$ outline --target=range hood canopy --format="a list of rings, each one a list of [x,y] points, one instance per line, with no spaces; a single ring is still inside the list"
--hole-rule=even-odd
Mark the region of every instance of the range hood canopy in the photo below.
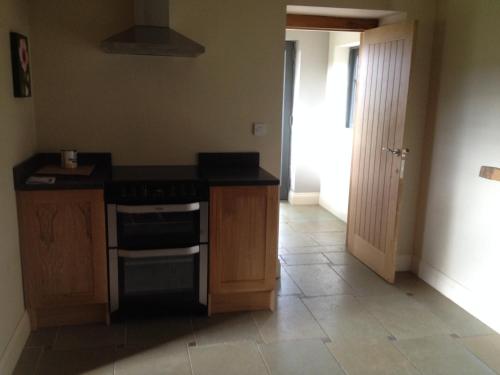
[[[135,25],[129,29],[112,36],[101,43],[101,49],[108,53],[123,54],[164,56],[185,57],[196,57],[205,52],[205,47],[173,30],[169,26],[169,0],[134,0],[135,12]]]

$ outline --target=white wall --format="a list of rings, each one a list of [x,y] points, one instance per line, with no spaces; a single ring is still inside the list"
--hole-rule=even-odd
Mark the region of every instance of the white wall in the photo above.
[[[342,220],[347,222],[353,135],[353,129],[346,128],[346,115],[348,99],[349,69],[349,57],[350,47],[359,45],[361,34],[353,32],[330,32],[328,73],[326,95],[326,117],[321,134],[321,183],[320,204]]]
[[[426,166],[429,179],[423,190],[423,236],[421,240],[421,250],[415,262],[423,278],[500,332],[500,301],[499,297],[500,275],[498,269],[500,262],[500,247],[498,239],[500,224],[500,183],[478,178],[481,165],[500,166],[500,52],[498,45],[500,5],[499,1],[481,0],[472,2],[468,0],[441,0],[440,5],[434,63],[435,67],[431,101],[432,112],[429,118],[428,160]]]
[[[294,122],[292,130],[291,165],[291,190],[298,193],[320,192],[320,164],[321,156],[318,144],[321,139],[320,134],[325,118],[325,100],[328,66],[329,32],[293,30],[286,30],[286,41],[296,41],[296,67],[294,105],[293,112]]]
[[[13,31],[28,35],[30,34],[28,22],[28,0],[7,0],[0,2],[0,302],[0,373],[9,373],[9,367],[16,358],[6,358],[14,352],[13,357],[17,356],[13,347],[8,346],[21,319],[25,310],[23,298],[21,269],[18,236],[16,202],[12,174],[12,167],[31,155],[35,149],[35,133],[33,121],[33,102],[31,98],[13,98],[10,44],[9,32]]]

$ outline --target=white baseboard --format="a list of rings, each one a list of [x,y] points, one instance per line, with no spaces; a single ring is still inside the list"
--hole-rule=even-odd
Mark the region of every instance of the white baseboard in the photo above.
[[[487,325],[499,333],[500,333],[500,303],[497,298],[491,295],[481,295],[470,290],[424,261],[420,260],[418,276],[438,291]]]
[[[332,205],[320,195],[319,201],[319,205],[336,217],[346,223],[347,223],[347,216],[345,213],[341,213],[334,209]]]
[[[22,352],[30,334],[31,328],[29,316],[27,311],[25,311],[22,317],[17,326],[15,331],[10,340],[0,359],[0,374],[11,374],[13,371]]]
[[[411,271],[412,267],[412,256],[407,254],[400,254],[402,255],[397,255],[396,260],[396,271],[399,272]]]
[[[318,205],[319,201],[320,193],[298,193],[291,191],[290,190],[288,200],[291,205]]]

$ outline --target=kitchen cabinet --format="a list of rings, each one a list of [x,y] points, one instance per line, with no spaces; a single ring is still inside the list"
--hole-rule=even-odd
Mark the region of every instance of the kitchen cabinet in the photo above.
[[[278,240],[278,225],[279,207],[278,186],[219,186],[210,188],[210,272],[209,313],[267,309],[274,310],[275,304],[276,269]]]
[[[22,266],[26,306],[29,312],[33,330],[40,327],[108,321],[108,294],[104,196],[102,190],[55,190],[53,191],[21,191],[17,193]]]

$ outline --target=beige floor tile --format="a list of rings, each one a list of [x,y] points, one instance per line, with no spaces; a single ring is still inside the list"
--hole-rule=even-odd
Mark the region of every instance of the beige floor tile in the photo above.
[[[311,265],[287,266],[286,269],[291,277],[306,296],[319,296],[345,294],[352,294],[353,292],[349,285],[328,266],[330,265],[323,264],[321,265]]]
[[[253,313],[254,317],[265,343],[269,343],[278,341],[304,339],[321,338],[327,337],[307,308],[298,297],[287,296],[277,298],[277,307],[274,313],[265,311],[261,311]]]
[[[207,346],[189,348],[191,362],[194,375],[267,375],[268,373],[264,362],[255,343],[247,342],[239,343],[223,344]]]
[[[327,345],[342,367],[350,375],[416,375],[420,374],[417,370],[395,346],[390,342],[382,342],[374,344],[368,344],[360,340],[359,342],[347,344],[328,343]]]
[[[22,375],[35,374],[37,368],[43,351],[43,347],[26,347],[21,354],[21,355],[14,370],[13,375]]]
[[[357,259],[350,254],[346,252],[326,252],[322,254],[324,254],[332,264],[337,265],[353,265],[351,264],[359,265],[360,263]]]
[[[488,367],[468,351],[459,341],[448,336],[434,336],[417,339],[403,340],[394,343],[422,374],[443,375],[468,375],[495,374]]]
[[[329,251],[329,247],[319,246],[288,246],[290,247],[286,247],[286,254],[304,254],[321,253]]]
[[[235,313],[233,314],[220,314],[209,317],[199,317],[193,318],[193,322],[195,330],[196,341],[198,345],[205,345],[244,341],[260,341],[261,339],[259,332],[251,313]]]
[[[321,254],[311,253],[309,254],[286,254],[281,256],[287,265],[301,265],[322,264],[330,262]]]
[[[57,333],[60,328],[48,328],[46,329],[40,329],[36,331],[31,332],[25,347],[35,347],[50,346],[54,345]]]
[[[390,334],[379,322],[376,318],[371,315],[353,296],[344,295],[341,296],[306,298],[303,301],[312,313],[323,329],[334,343],[375,343],[387,341]]]
[[[399,289],[388,283],[365,266],[360,262],[352,262],[351,264],[347,265],[333,267],[336,272],[353,288],[355,295],[360,296],[372,296],[392,294],[396,294],[400,295],[403,294]]]
[[[333,245],[329,246],[324,246],[324,251],[325,253],[340,252],[346,252],[346,246],[344,245]]]
[[[450,334],[449,329],[434,315],[430,311],[410,297],[403,295],[387,295],[385,296],[363,297],[357,297],[361,302],[384,326],[388,330],[398,339],[408,339],[443,334]]]
[[[397,287],[406,292],[411,293],[413,298],[431,311],[435,315],[443,321],[446,326],[453,332],[463,337],[470,336],[491,335],[495,333],[492,329],[474,317],[434,289],[422,280],[413,275],[404,273],[403,275],[398,275],[396,282]]]
[[[500,336],[496,334],[486,336],[470,337],[464,338],[460,340],[472,353],[486,364],[493,370],[500,374]]]
[[[261,345],[260,348],[265,360],[269,367],[272,375],[302,375],[306,374],[323,375],[329,375],[344,374],[338,363],[328,350],[321,340],[300,340],[298,341],[288,341]]]
[[[116,356],[114,375],[136,375],[140,374],[155,375],[191,375],[191,370],[187,348],[187,346],[173,348],[166,345],[159,345],[159,346],[146,349],[142,348],[131,348],[117,349]]]
[[[313,246],[317,246],[320,244],[308,235],[294,232],[294,233],[281,234],[281,232],[279,236],[279,245],[286,248],[290,247]]]
[[[176,317],[172,318],[156,319],[131,321],[127,322],[126,339],[126,345],[134,347],[149,347],[169,344],[179,346],[184,346],[191,342],[195,341],[194,332],[190,318],[179,318]]]
[[[283,234],[285,235],[289,234],[293,234],[296,232],[294,228],[287,222],[285,223],[280,223],[279,226],[279,234]]]
[[[55,349],[69,349],[88,348],[111,347],[125,344],[125,326],[120,324],[116,324],[111,326],[101,325],[88,325],[79,326],[61,327],[56,338],[54,346]]]
[[[115,349],[109,348],[101,348],[89,350],[46,350],[43,354],[38,368],[37,375],[75,375],[79,374],[92,375],[113,375],[114,371]]]
[[[311,233],[310,236],[321,245],[345,245],[346,241],[346,233],[344,232],[323,232],[319,233]]]
[[[334,220],[310,221],[303,222],[291,221],[288,223],[289,227],[297,232],[306,233],[329,232],[346,232],[346,224],[337,219]]]
[[[277,294],[280,296],[293,295],[297,295],[302,294],[302,292],[291,278],[286,271],[284,267],[281,267],[281,276],[277,281]]]

